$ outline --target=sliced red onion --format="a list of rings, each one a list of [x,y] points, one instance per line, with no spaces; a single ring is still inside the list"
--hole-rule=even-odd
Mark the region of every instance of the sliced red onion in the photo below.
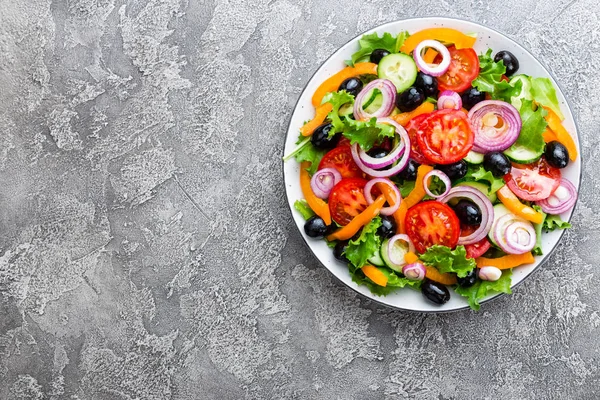
[[[399,266],[406,264],[405,258],[397,259],[393,250],[395,245],[397,241],[403,241],[407,243],[409,247],[409,251],[415,253],[415,248],[412,242],[409,237],[405,234],[398,234],[393,236],[389,239],[388,246],[388,257],[391,262]]]
[[[353,159],[360,169],[371,177],[389,177],[398,173],[404,169],[408,163],[410,154],[410,151],[404,151],[399,161],[389,169],[385,170],[376,170],[367,166],[362,160],[359,153],[363,149],[360,149],[357,143],[356,143],[351,146],[351,152]],[[410,139],[405,129],[395,121],[389,118],[379,118],[376,123],[383,123],[391,125],[395,128],[395,132],[400,138],[396,146],[402,146],[403,149],[410,149]]]
[[[485,100],[475,105],[469,112],[468,116],[470,124],[475,136],[474,141],[473,150],[485,153],[489,151],[501,151],[506,149],[512,145],[517,140],[522,126],[522,122],[518,110],[510,104],[502,101],[494,100]]]
[[[481,268],[480,267],[478,274],[479,278],[483,280],[490,281],[495,281],[499,280],[502,275],[502,271],[498,268],[493,266],[485,266]]]
[[[379,169],[386,167],[392,164],[398,160],[402,155],[406,148],[403,142],[398,142],[398,144],[385,156],[381,158],[376,158],[372,157],[360,147],[358,148],[359,156],[365,165],[370,168]]]
[[[364,191],[365,198],[370,206],[374,201],[371,191],[374,185],[378,183],[384,184],[390,187],[393,191],[395,195],[395,199],[394,204],[387,207],[385,207],[380,210],[380,214],[387,216],[391,215],[398,210],[401,202],[401,195],[399,190],[393,182],[386,178],[374,178],[369,181],[365,186]]]
[[[446,91],[441,92],[438,98],[437,105],[438,109],[453,109],[460,110],[462,107],[462,100],[459,94],[456,92],[448,90],[444,90]]]
[[[451,58],[449,50],[441,42],[434,40],[424,40],[416,46],[413,52],[413,57],[419,70],[426,74],[437,77],[443,75],[448,69],[451,62]],[[426,63],[423,58],[422,53],[426,48],[433,48],[442,56],[442,60],[438,65]]]
[[[536,233],[532,224],[528,221],[513,214],[509,213],[499,218],[493,232],[494,239],[500,248],[508,254],[523,254],[534,249],[536,242]]]
[[[367,120],[374,117],[377,118],[389,116],[394,109],[397,92],[395,85],[390,81],[386,79],[375,79],[368,84],[360,91],[355,100],[353,111],[354,117],[358,120]],[[379,109],[372,113],[368,113],[362,108],[366,97],[371,95],[371,92],[377,88],[382,93],[382,103]]]
[[[537,203],[545,213],[552,214],[561,214],[571,209],[575,205],[577,198],[577,190],[571,182],[564,178],[562,178],[559,185],[555,191],[546,199],[538,201]]]
[[[426,270],[425,265],[419,262],[409,264],[405,265],[402,269],[402,273],[404,274],[407,279],[414,280],[423,280],[426,274]]]
[[[319,170],[312,176],[311,181],[311,188],[316,196],[322,199],[327,199],[333,187],[343,179],[339,171],[334,168],[324,168]]]
[[[425,175],[423,179],[423,185],[426,193],[431,197],[437,199],[446,196],[450,192],[451,188],[451,181],[449,177],[442,171],[434,169]],[[429,188],[429,179],[433,177],[433,176],[437,176],[445,185],[445,189],[443,193],[439,195],[433,194]]]
[[[456,186],[444,197],[438,200],[443,203],[445,203],[454,198],[465,198],[471,200],[480,209],[482,216],[482,220],[478,228],[474,232],[469,235],[460,237],[458,241],[458,245],[464,245],[476,243],[485,237],[490,230],[494,219],[494,212],[493,207],[487,196],[477,189],[469,186]]]

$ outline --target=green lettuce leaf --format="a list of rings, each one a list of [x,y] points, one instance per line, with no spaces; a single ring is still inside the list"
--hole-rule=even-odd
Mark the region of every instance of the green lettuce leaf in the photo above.
[[[521,131],[516,141],[511,147],[512,151],[518,148],[525,148],[540,154],[544,152],[545,144],[543,137],[543,133],[546,128],[547,124],[544,117],[548,112],[540,106],[534,112],[532,101],[527,100],[523,100],[519,112],[521,116],[522,124]]]
[[[296,200],[294,204],[294,208],[300,213],[305,220],[307,220],[314,216],[315,214],[306,201],[307,200],[301,199],[303,200]]]
[[[466,257],[466,250],[464,246],[457,246],[455,250],[451,250],[449,247],[440,245],[434,245],[426,250],[427,251],[418,258],[426,264],[436,268],[443,273],[451,272],[455,273],[460,277],[464,277],[476,267],[476,263],[474,259]]]
[[[536,244],[534,248],[532,249],[532,253],[535,255],[541,255],[543,254],[542,243],[542,230],[547,214],[543,212],[540,206],[534,205],[531,207],[535,209],[535,210],[543,215],[543,219],[541,223],[537,224],[533,224],[535,229],[536,235]]]
[[[474,310],[480,310],[480,305],[479,301],[493,293],[502,293],[511,294],[511,283],[512,269],[503,272],[499,280],[494,282],[478,280],[473,286],[465,288],[458,286],[454,289],[456,293],[467,298],[470,307]]]
[[[492,173],[486,170],[483,166],[479,165],[468,165],[467,173],[463,179],[465,181],[483,181],[488,183],[490,187],[490,193],[494,193],[500,189],[505,183],[502,178],[498,178],[494,177]]]
[[[336,133],[344,131],[345,125],[339,115],[339,109],[344,105],[349,103],[354,104],[354,96],[343,90],[338,92],[330,92],[323,98],[322,103],[323,104],[327,102],[331,103],[333,107],[332,111],[328,114],[327,118],[331,121],[333,128],[329,132],[330,137]]]
[[[569,222],[563,221],[559,215],[550,215],[549,213],[543,223],[543,229],[548,232],[549,231],[553,231],[556,229],[568,229],[572,227],[572,226]]]
[[[359,40],[359,50],[352,55],[350,60],[346,60],[346,64],[353,67],[355,63],[362,62],[368,62],[371,54],[376,49],[384,49],[392,53],[397,53],[409,35],[407,31],[399,33],[396,37],[387,32],[381,37],[376,33],[365,35]]]
[[[385,296],[399,288],[410,287],[416,290],[420,288],[422,281],[414,281],[398,275],[393,271],[384,267],[377,267],[381,272],[387,276],[388,280],[386,287],[383,287],[375,284],[367,278],[365,276],[361,269],[351,272],[352,280],[358,284],[367,286],[372,293],[379,296]]]
[[[376,234],[377,229],[382,225],[381,217],[377,216],[367,224],[363,228],[359,237],[354,240],[350,240],[346,249],[345,254],[351,264],[349,267],[352,272],[362,267],[367,263],[367,259],[375,255],[376,252],[380,250],[381,242],[380,236]]]
[[[509,95],[506,93],[515,89],[506,81],[501,79],[506,71],[506,67],[502,61],[494,62],[492,55],[492,49],[488,49],[486,53],[479,56],[480,70],[479,75],[473,80],[472,85],[480,91],[489,93],[495,99],[503,99]]]
[[[349,139],[352,144],[358,143],[361,148],[366,151],[370,150],[375,144],[381,142],[386,137],[394,137],[394,129],[392,126],[385,124],[377,124],[377,118],[372,118],[368,121],[356,121],[347,117],[344,118],[345,128],[342,134]]]
[[[284,158],[284,161],[294,156],[298,163],[305,161],[307,161],[311,163],[310,167],[307,170],[311,176],[317,171],[319,163],[326,152],[326,150],[319,149],[314,146],[310,140],[311,137],[305,137],[301,135],[296,143],[298,145],[296,149],[291,153]]]
[[[562,119],[564,119],[564,116],[561,111],[558,101],[555,89],[552,83],[549,78],[536,77],[538,78],[530,78],[531,84],[531,93],[534,100],[538,103],[551,109]]]

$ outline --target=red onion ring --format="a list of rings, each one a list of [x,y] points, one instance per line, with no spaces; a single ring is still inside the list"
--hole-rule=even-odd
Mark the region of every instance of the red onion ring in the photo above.
[[[477,242],[484,238],[490,230],[494,219],[494,212],[492,204],[486,196],[479,190],[468,186],[456,186],[444,197],[438,200],[443,203],[445,203],[454,198],[466,198],[472,201],[480,209],[482,216],[482,220],[480,225],[474,232],[469,235],[460,237],[457,244],[461,245],[472,244]]]
[[[424,40],[417,45],[413,52],[413,57],[419,70],[429,75],[438,77],[444,74],[449,68],[451,61],[451,57],[448,49],[441,42],[434,40]],[[426,63],[421,54],[426,48],[433,48],[442,56],[442,60],[438,65]]]
[[[359,147],[358,151],[361,159],[366,166],[370,168],[379,169],[383,168],[392,164],[400,158],[405,150],[404,143],[400,142],[385,156],[381,158],[376,158],[372,157],[366,152]]]
[[[523,254],[534,249],[536,242],[536,233],[532,224],[528,221],[509,213],[499,218],[493,232],[494,239],[500,248],[508,254]]]
[[[471,127],[475,135],[473,149],[478,152],[499,151],[505,150],[513,144],[517,140],[522,126],[522,122],[518,110],[508,103],[496,100],[485,100],[475,105],[469,112],[468,116]],[[502,126],[496,127],[498,123],[498,117],[502,118]]]
[[[312,190],[316,196],[322,199],[327,199],[333,187],[342,180],[342,176],[340,172],[333,168],[324,168],[319,170],[312,176],[310,184]]]
[[[577,198],[577,190],[571,182],[564,178],[562,178],[559,185],[555,191],[546,199],[536,202],[542,209],[542,211],[548,214],[561,214],[569,210],[575,205]]]
[[[442,171],[438,170],[432,170],[424,176],[423,181],[423,185],[426,193],[431,197],[437,199],[446,196],[450,192],[451,188],[451,181],[449,177]],[[439,195],[436,195],[431,192],[428,186],[429,182],[429,178],[433,178],[431,177],[436,176],[445,184],[445,189],[443,193]]]
[[[462,99],[458,93],[450,90],[446,90],[441,92],[438,99],[437,105],[438,109],[453,109],[460,110],[462,107]]]
[[[400,266],[406,264],[406,262],[404,259],[400,260],[395,259],[394,254],[392,250],[396,242],[400,240],[406,242],[409,247],[409,251],[415,253],[415,248],[413,244],[408,235],[404,234],[398,234],[393,236],[389,239],[387,253],[388,251],[388,256],[390,261],[395,264]]]
[[[360,151],[363,151],[359,147],[357,143],[356,143],[351,146],[351,152],[353,159],[360,169],[371,177],[378,178],[389,177],[396,174],[404,169],[408,163],[410,154],[410,151],[404,151],[399,161],[389,169],[385,170],[376,170],[369,167],[363,162],[360,156]],[[395,128],[395,133],[400,136],[400,140],[396,146],[403,146],[403,149],[410,149],[410,139],[405,129],[391,118],[379,118],[376,123],[383,123],[391,125]]]
[[[371,205],[375,201],[372,196],[371,191],[374,185],[378,183],[384,184],[390,187],[393,191],[395,195],[396,201],[395,199],[394,204],[387,207],[385,207],[380,210],[380,214],[387,216],[391,215],[398,210],[401,202],[401,195],[399,190],[393,182],[386,178],[374,178],[367,182],[364,189],[364,194],[368,204]]]
[[[354,117],[358,120],[367,120],[374,117],[377,118],[389,116],[394,109],[397,92],[394,84],[390,81],[386,79],[375,79],[368,84],[360,91],[355,100],[353,111]],[[367,113],[363,108],[364,101],[367,95],[369,95],[374,89],[379,89],[382,95],[383,99],[382,103],[379,109],[373,113]]]
[[[402,273],[404,274],[407,279],[414,280],[424,280],[426,273],[426,269],[424,265],[420,262],[417,262],[405,265],[402,269]]]

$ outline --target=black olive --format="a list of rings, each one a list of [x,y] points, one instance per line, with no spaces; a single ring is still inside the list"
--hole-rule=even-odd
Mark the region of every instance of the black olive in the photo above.
[[[421,287],[421,291],[425,298],[431,302],[436,304],[441,305],[449,301],[450,297],[450,293],[446,286],[428,279],[425,279],[422,283]]]
[[[504,50],[499,52],[495,55],[494,60],[496,62],[502,61],[506,68],[505,76],[510,76],[514,74],[519,68],[519,63],[516,57],[509,51]]]
[[[389,153],[385,149],[377,147],[375,147],[366,152],[368,155],[374,158],[382,158],[388,155]],[[387,166],[377,169],[380,170],[386,170],[391,168],[391,164]]]
[[[404,112],[408,112],[413,110],[422,104],[425,100],[425,96],[423,90],[419,88],[415,87],[410,87],[410,88],[398,95],[396,99],[396,105],[400,111]]]
[[[330,232],[331,228],[325,223],[323,219],[317,216],[313,216],[305,222],[304,228],[306,235],[313,238],[322,238]]]
[[[485,154],[483,164],[484,168],[492,173],[493,176],[498,178],[502,177],[510,172],[512,166],[508,158],[503,153],[499,152],[490,152]]]
[[[477,269],[475,268],[469,272],[465,277],[457,277],[457,284],[463,288],[467,288],[472,286],[476,283],[477,279]]]
[[[463,178],[466,175],[468,166],[464,160],[461,160],[455,163],[443,165],[436,165],[435,168],[445,173],[452,181]]]
[[[334,247],[333,250],[334,257],[338,260],[345,263],[349,263],[350,262],[343,252],[345,252],[348,245],[348,241],[338,241]]]
[[[333,126],[329,123],[324,123],[315,129],[312,134],[311,141],[314,146],[320,149],[331,149],[336,147],[341,137],[341,133],[337,133],[330,138],[329,137],[329,133]]]
[[[482,219],[482,215],[481,211],[472,201],[465,199],[461,199],[453,208],[456,214],[462,225],[471,226],[475,226],[481,224]]]
[[[381,218],[382,224],[377,230],[378,235],[384,238],[390,238],[396,234],[397,225],[393,217],[385,216],[382,215]]]
[[[552,141],[546,144],[544,155],[549,165],[558,168],[563,168],[567,166],[569,162],[569,154],[567,149],[564,145],[557,141]]]
[[[414,86],[420,88],[423,92],[426,97],[433,97],[437,98],[438,91],[438,84],[436,78],[433,77],[422,72],[418,72]]]
[[[471,87],[462,93],[461,96],[462,102],[465,109],[469,110],[478,103],[485,100],[486,96],[485,97],[485,92],[481,92],[475,88]]]
[[[400,172],[396,175],[398,177],[406,181],[412,181],[416,180],[418,167],[421,165],[412,159],[409,159],[407,166]]]
[[[382,58],[390,54],[390,52],[384,49],[374,49],[370,56],[370,62],[377,64],[381,61]]]
[[[354,77],[346,79],[342,82],[338,88],[338,91],[343,90],[356,97],[363,87],[363,84],[361,80],[355,77]]]

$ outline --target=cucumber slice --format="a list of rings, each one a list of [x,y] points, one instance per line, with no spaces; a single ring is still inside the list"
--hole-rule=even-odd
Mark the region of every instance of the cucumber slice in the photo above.
[[[491,193],[491,187],[486,184],[481,182],[469,181],[465,181],[467,182],[462,182],[457,185],[468,186],[475,188],[482,192],[489,199],[492,204],[497,201],[497,197],[496,193]]]
[[[388,250],[389,239],[385,239],[382,243],[380,250],[381,257],[386,266],[393,270],[397,272],[402,272],[402,268],[406,263],[397,264],[391,261],[389,257]],[[393,249],[393,258],[404,260],[404,255],[409,252],[408,245],[401,241],[397,241]]]
[[[531,163],[538,160],[542,155],[544,150],[537,152],[521,146],[513,145],[503,152],[511,161],[521,164],[526,164]]]
[[[381,107],[383,100],[383,95],[379,93],[378,93],[369,104],[368,106],[364,107],[363,106],[364,111],[370,114],[371,114],[375,112]]]
[[[401,53],[393,53],[382,58],[378,65],[378,78],[387,79],[394,83],[399,94],[413,85],[416,79],[418,70],[412,57]]]
[[[351,103],[347,103],[340,107],[338,111],[338,115],[341,117],[347,116],[349,117],[353,115],[353,106]]]
[[[376,266],[381,266],[379,267],[385,266],[385,264],[380,254],[382,252],[376,252],[372,257],[368,258],[368,261],[372,264]]]
[[[503,216],[507,214],[512,213],[502,204],[498,204],[493,207],[494,211],[494,220],[491,227],[490,231],[488,235],[489,240],[490,240],[494,245],[499,246],[493,237],[493,233],[497,224],[498,220]]]
[[[479,164],[483,163],[484,155],[484,154],[476,152],[471,150],[464,158],[467,163],[474,164]]]

